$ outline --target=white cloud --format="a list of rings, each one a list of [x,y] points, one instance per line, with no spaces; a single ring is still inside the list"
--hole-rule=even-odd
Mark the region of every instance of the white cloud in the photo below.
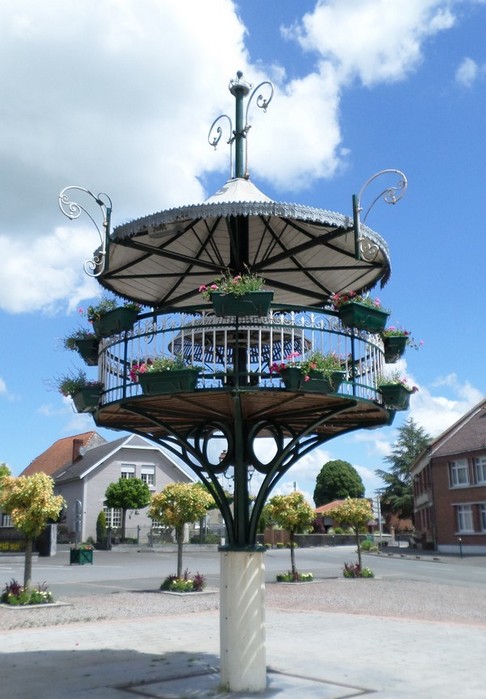
[[[358,0],[352,3],[344,3],[339,0],[329,0],[325,2],[318,2],[314,11],[305,15],[301,23],[285,31],[287,37],[293,36],[300,44],[304,50],[316,53],[322,60],[333,64],[343,83],[358,77],[364,85],[370,86],[379,82],[389,82],[401,80],[416,69],[422,58],[422,44],[430,37],[453,26],[454,18],[445,0],[409,0],[401,5],[398,12],[396,5],[388,0]]]
[[[7,393],[7,387],[5,382],[0,376],[0,395],[6,395]]]
[[[471,87],[477,79],[480,71],[478,64],[473,59],[465,57],[457,69],[455,75],[456,82],[467,88]]]
[[[113,200],[113,225],[168,207],[200,202],[207,196],[202,183],[206,174],[217,171],[228,174],[227,146],[213,151],[206,140],[209,126],[219,114],[233,111],[235,105],[225,86],[238,68],[255,85],[272,77],[276,84],[276,96],[265,116],[254,105],[250,114],[249,163],[252,178],[271,180],[275,186],[296,191],[310,186],[317,178],[334,176],[346,163],[346,149],[341,146],[340,107],[342,88],[356,75],[366,84],[401,79],[420,62],[422,44],[427,38],[453,24],[447,1],[411,0],[398,11],[382,0],[318,3],[297,28],[286,30],[306,50],[316,52],[320,61],[310,73],[288,81],[284,68],[274,63],[264,72],[261,62],[252,65],[245,44],[246,31],[232,0],[187,1],[171,0],[86,0],[82,2],[20,0],[15,3],[0,3],[0,62],[10,68],[4,75],[0,153],[6,177],[0,190],[0,233],[6,272],[0,284],[1,299],[9,289],[8,312],[21,313],[28,309],[53,311],[74,306],[92,290],[79,268],[92,249],[90,242],[64,233],[56,201],[59,190],[73,183],[97,192],[106,191]]]

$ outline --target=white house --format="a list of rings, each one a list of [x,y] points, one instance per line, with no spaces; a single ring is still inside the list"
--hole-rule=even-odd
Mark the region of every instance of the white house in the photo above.
[[[152,492],[159,492],[168,484],[174,482],[195,482],[194,478],[186,473],[168,453],[157,445],[137,435],[131,435],[109,442],[94,431],[58,440],[30,464],[21,475],[31,475],[37,472],[44,472],[53,477],[55,484],[55,493],[63,496],[67,506],[62,515],[62,523],[66,525],[72,540],[85,541],[89,536],[96,540],[96,522],[100,511],[105,511],[108,527],[117,528],[121,523],[121,510],[105,508],[105,493],[108,485],[122,478],[139,478],[146,482]],[[126,524],[128,537],[146,538],[153,525],[146,508],[139,511],[129,511]]]

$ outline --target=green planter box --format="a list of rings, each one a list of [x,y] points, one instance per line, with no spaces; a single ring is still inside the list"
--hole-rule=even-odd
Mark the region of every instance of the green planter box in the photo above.
[[[310,372],[308,381],[305,380],[305,376],[299,368],[293,367],[282,369],[280,373],[287,390],[302,390],[311,392],[328,393],[337,392],[341,383],[345,377],[345,371],[335,371],[329,376],[325,376],[318,372],[312,371]]]
[[[293,367],[289,367],[281,370],[280,375],[282,379],[287,390],[300,390],[304,382],[304,376],[299,368]]]
[[[84,388],[73,396],[73,400],[77,413],[95,412],[100,401],[101,392],[101,388],[97,387],[88,387],[90,386]]]
[[[411,392],[402,385],[400,383],[395,385],[384,385],[379,387],[380,392],[381,392],[385,406],[389,409],[399,411],[409,409],[409,404]]]
[[[75,341],[76,347],[78,352],[88,366],[96,366],[98,363],[99,341],[95,339],[80,339]]]
[[[303,389],[310,392],[329,393],[334,393],[338,391],[341,384],[345,377],[345,371],[335,371],[329,376],[324,376],[318,372],[313,372],[311,371],[309,375],[310,377],[309,381],[303,383]]]
[[[85,549],[70,549],[70,565],[75,564],[81,565],[88,564],[93,564],[93,550]]]
[[[373,333],[377,333],[384,330],[389,314],[388,312],[357,302],[343,304],[339,309],[339,316],[342,323],[345,326],[367,331]]]
[[[130,308],[121,307],[105,313],[100,319],[93,321],[93,327],[94,331],[98,337],[109,337],[124,331],[128,331],[132,329],[138,316],[138,311]]]
[[[404,336],[387,336],[383,338],[384,344],[384,354],[386,363],[396,363],[403,355],[405,351],[408,340],[408,337]]]
[[[181,392],[190,392],[195,391],[199,375],[199,371],[192,369],[183,369],[179,370],[169,370],[158,372],[147,372],[138,375],[140,385],[144,394],[152,395],[161,394],[169,394]]]
[[[259,316],[259,317],[268,315],[274,292],[272,291],[257,291],[237,296],[233,294],[224,294],[220,292],[211,292],[211,300],[215,314],[219,317],[232,316]]]

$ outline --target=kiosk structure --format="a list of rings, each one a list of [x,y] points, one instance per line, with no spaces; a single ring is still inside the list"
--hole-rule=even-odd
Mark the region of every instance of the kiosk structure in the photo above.
[[[105,194],[94,197],[103,214],[99,247],[84,268],[106,289],[123,299],[139,303],[147,308],[128,324],[98,337],[98,378],[103,387],[91,411],[97,425],[140,434],[176,454],[212,491],[227,528],[226,545],[221,548],[221,684],[231,691],[261,692],[267,685],[264,616],[264,550],[257,545],[257,525],[265,502],[280,479],[309,451],[346,432],[390,425],[396,410],[404,407],[385,397],[378,384],[385,371],[385,337],[369,319],[374,309],[365,301],[362,320],[345,317],[341,306],[331,303],[336,294],[352,290],[362,299],[366,292],[390,279],[390,260],[386,242],[360,220],[362,191],[354,197],[352,217],[303,205],[273,202],[250,181],[247,169],[248,119],[250,105],[267,110],[274,91],[269,82],[252,89],[239,72],[228,88],[235,101],[235,120],[224,114],[210,128],[209,143],[216,148],[226,128],[232,156],[230,179],[204,203],[161,211],[111,229],[111,202]],[[237,283],[248,275],[264,279],[263,289],[241,296],[211,290],[212,282],[223,276]],[[325,376],[302,372],[302,363],[315,356],[337,360],[339,366]],[[72,201],[72,190],[90,191],[68,186],[60,195],[61,210],[72,219],[87,209]],[[406,189],[406,178],[398,170],[387,171],[400,174],[399,184],[381,192],[386,201],[395,203]],[[163,372],[144,371],[158,358],[175,359],[186,366]],[[230,475],[234,485],[232,506],[221,483]],[[255,499],[249,496],[250,478],[258,487]],[[263,437],[270,446],[263,453],[259,446]],[[206,287],[205,299],[199,290]]]

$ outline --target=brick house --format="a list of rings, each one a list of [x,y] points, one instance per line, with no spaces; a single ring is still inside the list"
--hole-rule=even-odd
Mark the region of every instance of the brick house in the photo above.
[[[194,478],[186,473],[161,447],[137,435],[131,435],[109,442],[95,432],[88,432],[58,440],[34,460],[20,475],[27,476],[37,472],[45,472],[54,479],[55,493],[63,496],[67,504],[60,520],[72,538],[75,534],[77,540],[85,541],[89,536],[96,540],[96,521],[101,510],[105,511],[108,527],[115,529],[121,525],[121,510],[106,507],[104,503],[106,489],[109,484],[123,478],[137,477],[145,481],[152,492],[159,492],[168,484],[174,482],[194,482]],[[146,538],[152,529],[152,522],[144,510],[128,512],[126,536]]]
[[[434,548],[443,553],[486,554],[486,399],[482,401],[433,441],[418,457],[411,468],[413,482],[416,537],[423,547]]]

